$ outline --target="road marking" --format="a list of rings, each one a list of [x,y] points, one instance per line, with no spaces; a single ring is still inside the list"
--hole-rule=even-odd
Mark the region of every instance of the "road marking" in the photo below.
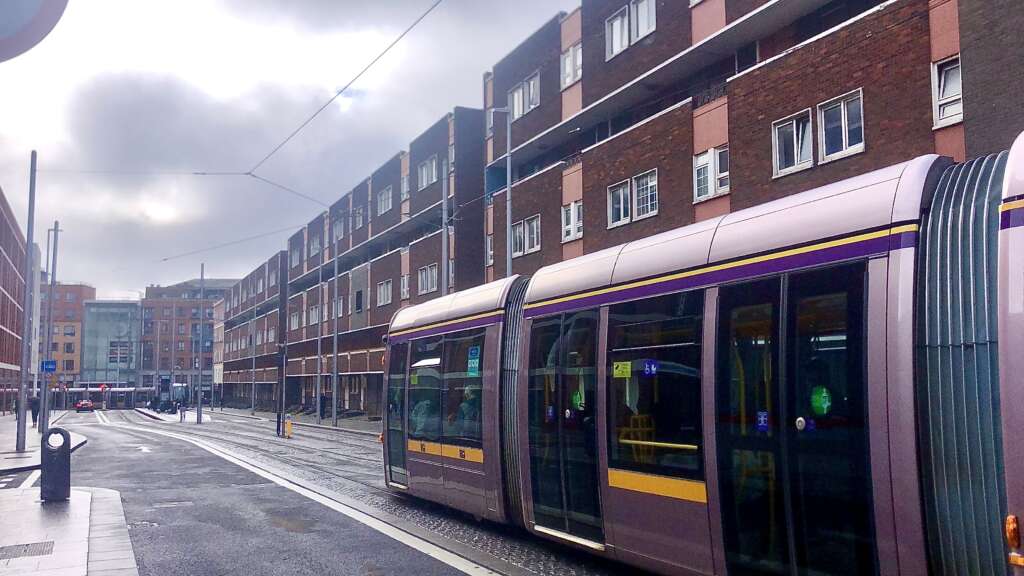
[[[137,445],[136,447],[140,452],[145,453],[150,453],[151,449],[147,446],[143,445]]]
[[[40,470],[33,470],[28,476],[22,483],[19,487],[19,489],[24,489],[31,488],[40,475]]]
[[[221,458],[285,488],[323,505],[407,546],[467,574],[475,575],[498,575],[501,574],[490,569],[356,509],[336,501],[295,483],[283,477],[248,463],[230,452],[203,441],[169,432],[115,423],[115,427],[128,429],[171,437],[197,446]]]

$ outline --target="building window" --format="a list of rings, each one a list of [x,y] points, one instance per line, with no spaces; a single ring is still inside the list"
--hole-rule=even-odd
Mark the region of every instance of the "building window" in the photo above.
[[[455,164],[455,144],[450,142],[448,149],[448,171],[451,172],[454,170]]]
[[[522,221],[514,223],[512,227],[512,253],[513,257],[519,256],[524,253],[524,245],[525,241],[524,232],[524,225]]]
[[[658,211],[659,203],[658,198],[657,169],[655,169],[637,176],[632,179],[635,202],[634,220],[656,215]]]
[[[316,256],[320,251],[321,247],[320,236],[315,236],[310,239],[310,243],[309,252],[310,257]],[[243,288],[243,300],[247,299],[247,292]]]
[[[75,361],[72,359],[65,359],[63,362],[63,370],[70,372],[75,370]]]
[[[403,300],[409,299],[410,296],[409,291],[409,281],[410,277],[408,274],[404,274],[401,276],[400,287],[400,298]]]
[[[389,211],[392,207],[392,187],[389,186],[384,189],[377,192],[377,216],[381,215]]]
[[[418,269],[418,293],[422,295],[423,294],[429,293],[437,290],[438,272],[438,267],[436,263],[423,267]]]
[[[263,331],[257,331],[255,336],[256,338],[256,345],[262,345],[263,343],[264,334]]]
[[[711,149],[694,157],[694,201],[698,202],[728,192],[729,188],[729,149],[727,146]]]
[[[485,237],[485,265],[490,266],[494,264],[494,238],[493,234],[487,234]]]
[[[377,298],[376,302],[378,307],[385,306],[392,302],[392,281],[389,279],[377,284]]]
[[[794,116],[773,123],[773,151],[775,176],[779,176],[807,168],[813,165],[810,110],[805,110]]]
[[[335,219],[332,226],[333,232],[333,237],[334,241],[338,241],[344,237],[344,219],[340,217]]]
[[[67,342],[65,343],[64,344],[64,353],[70,354],[75,352],[74,346],[74,342]]]
[[[264,282],[263,278],[259,278],[257,281],[257,293],[263,293],[264,289]]]
[[[404,173],[401,177],[400,188],[400,201],[406,201],[409,197],[409,175]]]
[[[301,327],[300,322],[300,316],[299,312],[291,312],[289,319],[289,330],[296,330]]]
[[[359,313],[363,312],[364,306],[364,299],[362,290],[358,290],[355,292],[354,303],[354,313]]]
[[[437,158],[436,154],[418,165],[418,190],[422,190],[428,186],[436,182],[438,178],[437,169]]]
[[[353,215],[354,222],[353,229],[356,230],[361,229],[364,223],[364,217],[363,206],[358,207],[354,208]]]
[[[509,94],[509,100],[511,104],[512,114],[512,120],[514,121],[536,108],[540,105],[540,79],[539,72],[533,74],[527,78],[521,83],[513,87]]]
[[[611,59],[626,49],[629,44],[629,7],[624,7],[606,20],[606,61]]]
[[[277,272],[276,269],[269,274],[268,279],[268,288],[274,287],[276,284],[277,280],[276,276]]]
[[[608,228],[630,222],[631,214],[630,184],[628,180],[608,187]]]
[[[862,109],[862,97],[860,89],[818,106],[818,113],[820,162],[825,162],[864,151],[864,131]]]
[[[183,341],[178,341],[177,344],[177,351],[181,352],[185,351],[185,342]]]
[[[758,63],[759,59],[759,43],[755,41],[740,47],[736,52],[735,57],[735,73],[738,74],[752,67]]]
[[[301,264],[301,246],[293,246],[290,253],[290,264],[293,268]]]
[[[655,0],[632,0],[630,4],[630,12],[632,25],[631,30],[631,42],[635,43],[656,30],[656,4]]]
[[[567,242],[582,238],[583,234],[582,201],[575,201],[567,205],[562,205],[562,242]]]
[[[564,89],[580,80],[582,76],[582,44],[578,43],[561,54],[561,87]]]
[[[73,325],[64,325],[63,330],[63,336],[75,336],[76,332],[76,327]]]
[[[960,57],[958,55],[951,58],[932,64],[933,104],[934,123],[936,127],[947,126],[963,120],[962,92]]]
[[[74,294],[71,292],[66,292],[65,295],[65,301],[71,303],[69,302],[74,302]]]
[[[267,336],[267,341],[268,343],[273,342],[275,342],[276,338],[276,330],[273,326],[268,329]]]

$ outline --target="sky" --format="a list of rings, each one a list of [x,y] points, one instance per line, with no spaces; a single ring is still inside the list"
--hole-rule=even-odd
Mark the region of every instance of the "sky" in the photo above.
[[[246,172],[353,77],[434,2],[424,0],[71,0],[61,21],[46,39],[28,53],[0,64],[0,185],[25,232],[30,150],[38,150],[36,241],[45,252],[47,229],[60,220],[57,280],[92,284],[101,298],[136,298],[148,284],[166,285],[197,277],[204,262],[207,277],[240,278],[283,247],[288,237],[323,207],[248,177],[187,175],[193,172]],[[256,173],[330,205],[455,106],[482,107],[482,74],[560,10],[573,10],[579,0],[445,0],[427,18],[291,142],[261,167]]]

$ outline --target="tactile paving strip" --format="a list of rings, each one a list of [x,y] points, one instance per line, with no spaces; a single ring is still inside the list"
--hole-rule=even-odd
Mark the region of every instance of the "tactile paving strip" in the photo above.
[[[33,543],[13,545],[0,547],[0,560],[7,560],[26,557],[37,556],[44,556],[52,554],[54,545],[54,541],[46,541]]]

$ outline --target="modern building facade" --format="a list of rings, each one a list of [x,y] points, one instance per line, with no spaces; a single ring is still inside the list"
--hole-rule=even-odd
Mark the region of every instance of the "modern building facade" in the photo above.
[[[23,306],[26,288],[25,259],[26,241],[2,189],[0,189],[0,405],[4,411],[12,409],[21,376],[23,320]]]
[[[82,342],[83,322],[85,311],[84,302],[96,299],[96,289],[92,286],[82,283],[58,283],[53,287],[52,296],[47,274],[40,274],[40,287],[39,296],[40,310],[39,316],[42,327],[50,325],[51,334],[50,357],[56,361],[56,371],[53,377],[59,383],[72,388],[80,378],[82,363]],[[48,325],[52,305],[53,323]],[[40,332],[39,339],[45,339],[45,334]]]
[[[138,345],[141,332],[141,317],[139,301],[130,300],[86,300],[84,304],[84,316],[82,334],[82,364],[79,379],[75,386],[67,389],[73,393],[96,392],[102,384],[113,389],[136,388],[139,368]]]
[[[687,2],[644,0],[584,0],[578,10],[551,19],[483,76],[485,110],[510,108],[512,149],[512,273],[530,274],[539,267],[724,214],[929,153],[963,159],[1007,148],[1024,126],[1019,76],[997,73],[998,62],[1022,61],[1024,50],[1020,39],[994,40],[985,22],[1014,27],[1024,23],[1024,15],[1016,5],[962,0],[848,0],[826,1],[702,0]],[[486,135],[488,204],[485,220],[494,255],[487,278],[506,276],[506,115],[498,112]]]
[[[225,335],[224,318],[224,309],[225,301],[222,299],[214,303],[213,310],[214,317],[213,322],[213,381],[214,397],[218,402],[222,402],[224,397],[224,390],[223,386],[224,378],[224,339]]]
[[[237,281],[232,279],[206,279],[201,288],[199,278],[168,286],[149,286],[141,303],[142,358],[139,386],[155,390],[161,400],[187,398],[198,382],[202,371],[202,387],[205,397],[210,398],[213,379],[213,348],[214,306]]]

